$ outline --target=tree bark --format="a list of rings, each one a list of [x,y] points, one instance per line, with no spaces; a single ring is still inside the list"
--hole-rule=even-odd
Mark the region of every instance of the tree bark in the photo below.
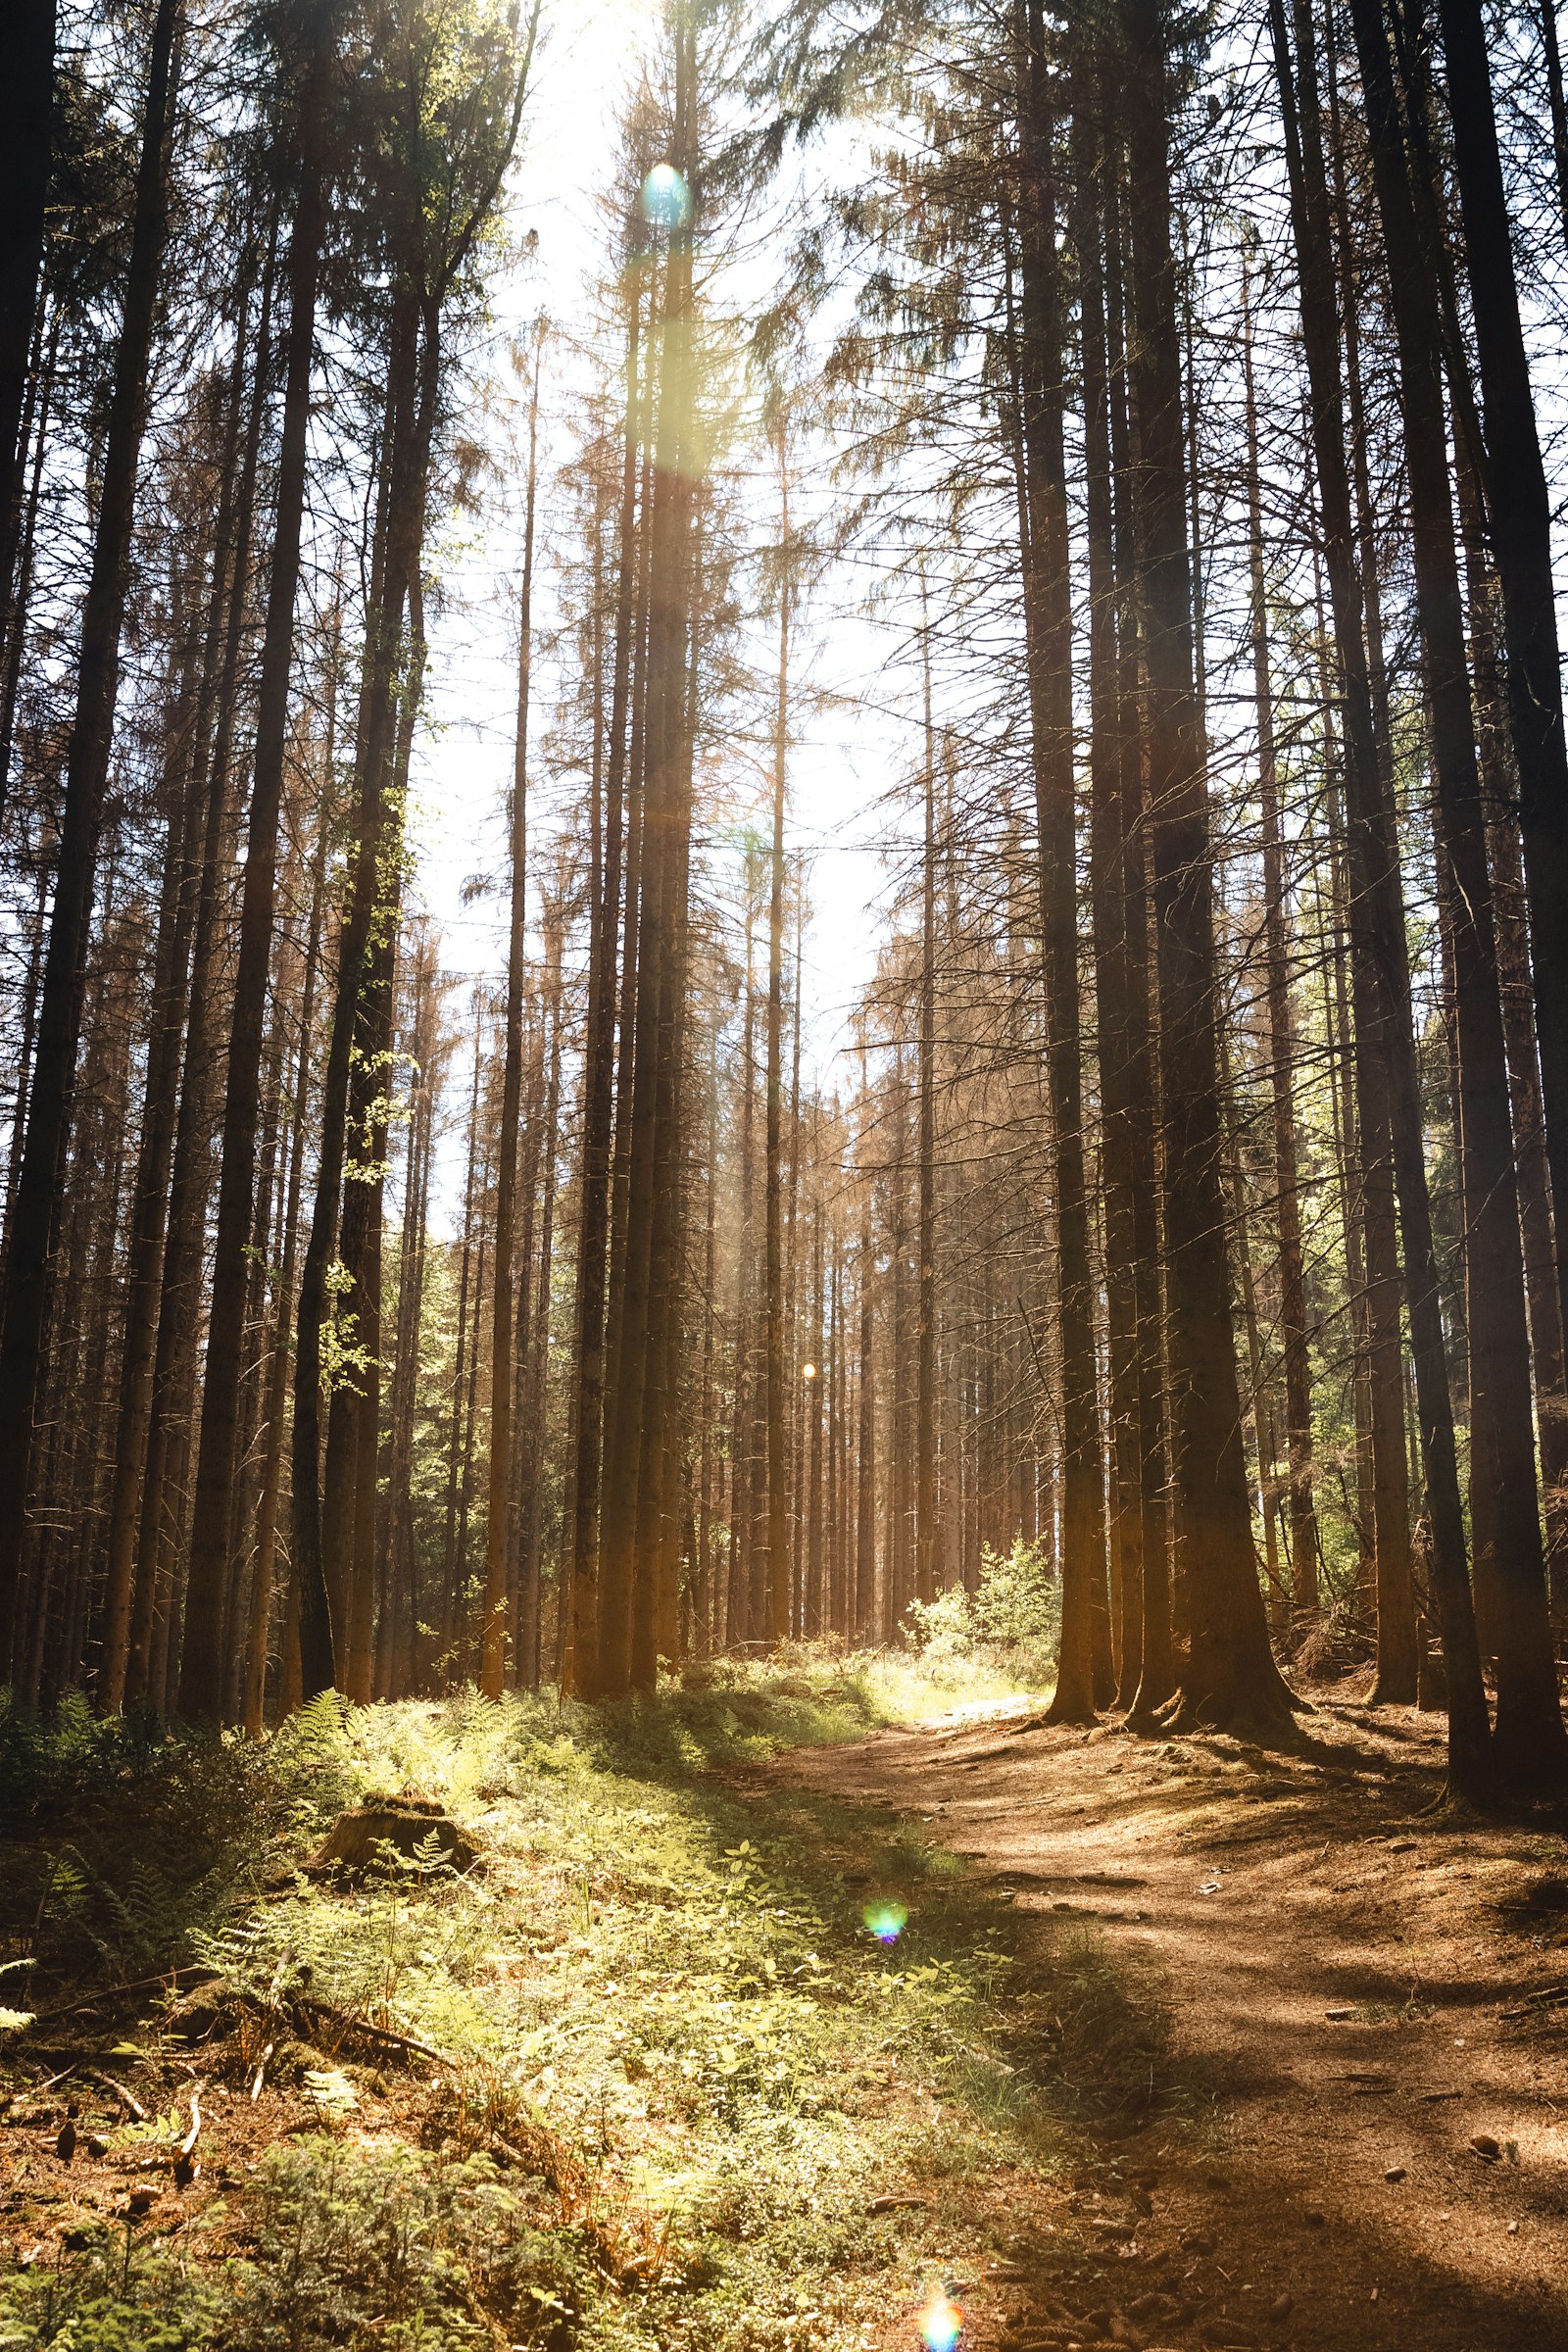
[[[1551,500],[1543,460],[1522,326],[1480,0],[1439,0],[1448,70],[1446,84],[1483,404],[1488,505],[1503,610],[1508,692],[1523,836],[1547,1156],[1556,1234],[1568,1233],[1568,944],[1561,912],[1568,900],[1568,767],[1551,543]],[[1568,1331],[1568,1253],[1558,1245],[1559,1320]]]
[[[788,1481],[786,1447],[782,1155],[782,1114],[784,847],[789,731],[789,659],[793,591],[786,423],[781,421],[776,432],[781,503],[778,659],[774,724],[769,892],[769,952],[766,1036],[764,1209],[767,1540],[766,1634],[775,1650],[790,1635],[792,1576],[788,1528]]]
[[[21,501],[16,493],[24,458],[22,433],[45,235],[45,214],[51,160],[58,0],[22,0],[0,35],[0,608],[15,610],[11,594],[17,556]],[[4,772],[0,768],[0,805],[4,798]]]
[[[1344,695],[1346,799],[1355,930],[1351,978],[1357,983],[1356,1062],[1363,1152],[1371,1168],[1387,1133],[1397,1199],[1432,1544],[1432,1573],[1448,1686],[1448,1771],[1456,1793],[1484,1797],[1492,1784],[1491,1737],[1473,1611],[1428,1188],[1408,980],[1409,962],[1393,809],[1379,769],[1346,453],[1331,225],[1324,172],[1313,24],[1307,0],[1296,0],[1294,63],[1282,0],[1270,0],[1270,22],[1284,123],[1325,561]]]
[[[1258,427],[1252,353],[1250,266],[1244,261],[1243,357],[1246,393],[1250,622],[1264,877],[1264,933],[1279,1253],[1281,1346],[1285,1385],[1290,1511],[1291,1592],[1297,1609],[1314,1614],[1318,1607],[1318,1538],[1312,1493],[1312,1433],[1305,1293],[1295,1109],[1296,1068],[1290,982],[1285,871],[1270,663],[1259,471]]]
[[[510,920],[504,1032],[503,1089],[499,1144],[491,1306],[491,1396],[485,1586],[480,1657],[480,1689],[489,1698],[501,1697],[507,1674],[507,1616],[513,1538],[510,1507],[512,1457],[512,1369],[515,1276],[514,1236],[522,1059],[522,996],[526,943],[526,831],[528,730],[532,645],[531,606],[537,478],[537,430],[544,335],[542,325],[536,332],[529,413],[529,444],[522,572],[519,587],[519,662],[514,761],[509,833]]]
[[[1353,13],[1396,341],[1418,609],[1443,850],[1450,869],[1466,1247],[1465,1285],[1471,1363],[1472,1508],[1478,1546],[1478,1585],[1485,1574],[1498,1596],[1496,1759],[1510,1777],[1541,1788],[1568,1777],[1568,1735],[1561,1722],[1548,1618],[1532,1438],[1529,1349],[1505,1051],[1447,461],[1443,386],[1443,338],[1437,287],[1423,253],[1405,137],[1379,0],[1354,0]],[[1544,1018],[1553,1017],[1549,995],[1544,1000],[1537,998]]]
[[[303,85],[293,136],[301,172],[287,265],[289,325],[272,552],[259,693],[240,929],[223,1115],[219,1203],[179,1703],[181,1713],[198,1720],[216,1718],[221,1699],[220,1611],[225,1579],[248,1242],[252,1215],[263,1031],[272,941],[277,854],[294,646],[294,612],[300,564],[318,286],[326,215],[325,118],[336,22],[324,5],[304,17]],[[319,1683],[324,1610],[308,1583],[302,1583],[301,1637],[309,1697]]]
[[[1146,647],[1146,728],[1152,825],[1164,1139],[1164,1215],[1169,1276],[1174,1479],[1190,1612],[1190,1639],[1180,1716],[1183,1722],[1280,1719],[1294,1703],[1272,1658],[1251,1539],[1227,1256],[1218,1091],[1212,860],[1193,673],[1192,602],[1186,520],[1181,365],[1170,234],[1169,101],[1163,28],[1154,0],[1124,0],[1128,75],[1126,102],[1135,343],[1131,367],[1139,424],[1138,513]]]
[[[1023,579],[1033,760],[1047,1069],[1051,1105],[1057,1255],[1063,1471],[1061,1548],[1062,1625],[1058,1677],[1049,1718],[1062,1722],[1090,1720],[1098,1703],[1095,1622],[1106,1610],[1103,1494],[1082,1109],[1082,1058],[1077,930],[1077,861],[1072,735],[1070,557],[1064,435],[1064,332],[1054,189],[1055,127],[1048,81],[1043,6],[1027,0],[1017,60],[1020,154],[1021,398]]]
[[[91,569],[77,651],[75,711],[69,751],[49,943],[45,958],[25,1139],[14,1201],[0,1347],[0,1458],[8,1466],[0,1485],[0,1678],[11,1672],[31,1480],[34,1407],[46,1347],[49,1270],[58,1207],[58,1181],[71,1120],[81,1017],[81,995],[113,731],[155,315],[168,233],[170,150],[181,18],[178,0],[159,0],[152,26],[128,265],[111,395]]]

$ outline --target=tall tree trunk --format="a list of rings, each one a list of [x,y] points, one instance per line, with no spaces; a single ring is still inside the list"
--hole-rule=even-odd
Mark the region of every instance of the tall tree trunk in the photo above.
[[[1070,550],[1064,435],[1064,339],[1055,202],[1055,126],[1048,83],[1043,6],[1027,0],[1018,64],[1022,194],[1020,227],[1024,606],[1033,757],[1047,1065],[1051,1102],[1057,1256],[1063,1472],[1061,1649],[1052,1721],[1092,1718],[1096,1704],[1096,1622],[1106,1610],[1103,1495],[1083,1129],[1071,681]]]
[[[787,1511],[782,1159],[782,1082],[784,846],[789,732],[789,667],[792,598],[787,423],[781,420],[777,429],[780,512],[779,639],[774,726],[769,894],[769,954],[766,1032],[765,1162],[765,1323],[767,1538],[766,1635],[775,1649],[790,1634],[792,1579]]]
[[[857,1276],[859,1299],[858,1422],[856,1563],[857,1595],[853,1631],[856,1644],[862,1647],[876,1641],[876,1435],[874,1333],[875,1269],[871,1226],[872,1200],[869,1174],[861,1170],[862,1203]],[[817,1422],[812,1418],[813,1444]]]
[[[923,1604],[933,1601],[937,1591],[937,1521],[935,1144],[936,891],[936,747],[931,699],[929,622],[922,625],[922,663],[924,696],[923,832],[919,987],[917,1013],[916,1330],[914,1594]],[[841,1332],[837,1353],[844,1353]]]
[[[11,594],[16,564],[21,500],[12,490],[24,461],[23,423],[43,253],[52,141],[58,0],[26,0],[14,11],[0,40],[0,609],[16,610]],[[0,767],[0,804],[4,798],[4,770]]]
[[[641,291],[635,276],[626,328],[625,394],[612,678],[603,829],[603,871],[592,909],[577,1257],[573,1514],[565,1534],[568,1628],[564,1645],[563,1689],[581,1697],[594,1696],[597,1678],[597,1586],[606,1375],[606,1286],[610,1226],[616,990],[629,709],[637,580],[636,542],[638,457],[641,436],[640,355]],[[593,781],[595,824],[599,822],[599,776]]]
[[[1270,0],[1270,23],[1284,124],[1325,562],[1343,692],[1346,794],[1353,915],[1352,979],[1356,993],[1356,1074],[1363,1154],[1371,1180],[1386,1135],[1396,1192],[1432,1546],[1432,1580],[1441,1627],[1448,1691],[1448,1770],[1456,1792],[1484,1796],[1492,1783],[1491,1738],[1472,1603],[1427,1176],[1408,980],[1409,962],[1393,809],[1379,766],[1346,451],[1331,223],[1325,178],[1313,20],[1306,0],[1295,0],[1295,60],[1282,0]],[[1379,1276],[1368,1260],[1374,1299]],[[1380,1586],[1385,1549],[1379,1531]]]
[[[290,1120],[289,1160],[281,1260],[276,1280],[276,1304],[270,1360],[264,1461],[246,1647],[243,1721],[247,1736],[258,1737],[264,1729],[268,1644],[281,1497],[284,1421],[288,1382],[317,985],[324,903],[327,827],[320,822],[313,870],[304,971],[299,1005],[299,1035]]]
[[[545,1421],[550,1345],[555,1214],[559,1156],[564,1010],[562,971],[564,917],[559,897],[546,911],[543,1019],[548,1069],[539,1131],[540,1192],[537,1268],[527,1348],[521,1364],[523,1461],[523,1511],[518,1672],[524,1689],[539,1688],[542,1659],[542,1524],[545,1461]]]
[[[1136,1281],[1135,1176],[1131,1144],[1130,924],[1143,919],[1142,894],[1128,895],[1129,813],[1123,801],[1103,220],[1111,158],[1102,128],[1102,97],[1097,58],[1085,42],[1075,57],[1073,122],[1073,228],[1081,289],[1087,521],[1090,681],[1090,865],[1100,1084],[1107,1344],[1110,1396],[1111,1520],[1118,1605],[1118,1696],[1124,1708],[1133,1706],[1142,1675],[1145,1532]]]
[[[1243,348],[1246,396],[1250,619],[1264,876],[1264,921],[1279,1255],[1281,1346],[1285,1384],[1290,1510],[1291,1591],[1297,1609],[1315,1613],[1318,1606],[1318,1540],[1312,1491],[1312,1436],[1306,1313],[1295,1108],[1296,1068],[1290,981],[1284,851],[1281,826],[1262,529],[1257,413],[1252,351],[1250,261],[1245,261]]]
[[[171,810],[168,892],[172,887],[172,916],[155,986],[129,1263],[125,1333],[107,1544],[107,1587],[99,1704],[112,1714],[123,1703],[129,1655],[137,1535],[154,1397],[154,1377],[179,1095],[180,1060],[190,1007],[191,956],[207,858],[215,861],[227,756],[213,760],[213,775],[202,774],[212,698],[225,684],[231,692],[246,597],[256,465],[265,393],[265,360],[258,371],[242,465],[235,479],[247,348],[248,300],[242,295],[228,398],[228,415],[215,540],[216,560],[198,696],[176,737],[181,806],[178,838]],[[262,355],[269,350],[271,281],[270,261],[262,291],[255,348]],[[219,659],[224,640],[224,612],[235,662]],[[198,819],[211,839],[197,855]]]
[[[1279,1718],[1293,1703],[1272,1658],[1251,1539],[1226,1248],[1217,1058],[1212,858],[1194,684],[1182,422],[1183,388],[1170,234],[1169,101],[1163,25],[1155,0],[1125,0],[1128,77],[1126,100],[1134,319],[1133,380],[1140,431],[1139,513],[1147,673],[1146,722],[1153,844],[1165,1155],[1164,1202],[1171,1303],[1169,1328],[1177,1500],[1191,1619],[1183,1721]]]
[[[1535,1019],[1517,811],[1517,785],[1494,623],[1494,585],[1487,558],[1479,482],[1462,435],[1455,444],[1456,479],[1465,562],[1469,632],[1499,981],[1515,1146],[1538,1435],[1547,1541],[1548,1586],[1562,1580],[1568,1483],[1568,1406]]]
[[[1547,1152],[1556,1233],[1568,1233],[1568,945],[1561,914],[1568,898],[1568,737],[1565,731],[1551,540],[1552,509],[1541,449],[1515,278],[1512,239],[1497,141],[1487,42],[1480,0],[1439,0],[1448,69],[1446,88],[1458,185],[1483,403],[1488,504],[1503,609],[1508,689],[1532,926],[1532,951]],[[1558,1245],[1560,1321],[1568,1330],[1568,1251]]]
[[[485,1587],[480,1660],[480,1689],[490,1698],[502,1696],[507,1671],[508,1600],[514,1533],[510,1508],[512,1461],[512,1369],[515,1276],[514,1233],[522,1060],[522,997],[526,944],[526,832],[528,731],[532,646],[531,608],[537,480],[537,430],[544,335],[542,324],[536,332],[529,413],[529,442],[522,576],[519,586],[519,662],[514,761],[509,835],[510,917],[504,1036],[503,1091],[499,1141],[491,1312],[491,1398]]]
[[[449,1675],[455,1671],[459,1627],[458,1549],[457,1540],[459,1505],[465,1460],[464,1436],[469,1291],[474,1255],[475,1179],[478,1153],[478,1121],[483,1031],[482,1000],[476,988],[473,1052],[473,1078],[466,1133],[467,1142],[455,1350],[452,1383],[442,1563],[442,1610],[439,1628],[441,1650]]]
[[[675,1057],[684,979],[686,859],[691,751],[688,654],[693,580],[692,232],[689,219],[671,226],[662,281],[656,368],[657,405],[648,562],[649,601],[640,889],[629,1106],[624,1282],[615,1382],[612,1452],[607,1449],[605,1530],[601,1594],[601,1677],[607,1695],[654,1687],[658,1654],[657,1554],[664,1505],[667,1376],[678,1319],[678,1277],[673,1260],[680,1155]],[[695,35],[684,9],[672,23],[675,74],[672,156],[688,189],[695,156]]]
[[[117,346],[91,567],[76,659],[76,705],[67,760],[65,797],[24,1150],[12,1210],[3,1320],[0,1324],[0,1458],[8,1467],[0,1486],[0,1677],[11,1671],[31,1481],[34,1408],[46,1348],[49,1271],[58,1203],[58,1185],[71,1119],[81,1016],[81,995],[113,731],[155,315],[168,232],[170,151],[181,17],[178,0],[159,0],[153,23],[121,332]]]
[[[1504,1039],[1447,461],[1438,292],[1422,250],[1403,127],[1379,0],[1354,0],[1353,13],[1396,340],[1418,612],[1431,721],[1441,841],[1450,870],[1456,1014],[1460,1064],[1460,1133],[1466,1235],[1465,1287],[1471,1363],[1472,1510],[1478,1545],[1478,1584],[1485,1573],[1498,1597],[1496,1756],[1505,1773],[1537,1787],[1568,1777],[1568,1736],[1561,1721],[1548,1620],[1532,1436],[1529,1350]],[[1549,992],[1544,997],[1537,995],[1544,1022],[1559,1016]],[[1516,742],[1525,795],[1527,759]]]
[[[52,305],[48,332],[40,353],[38,374],[24,428],[30,427],[32,462],[22,508],[20,538],[8,599],[0,595],[0,614],[5,618],[3,667],[0,671],[0,829],[4,824],[34,568],[44,465],[51,436],[52,404],[58,380],[60,336],[66,317],[66,305],[57,299]],[[26,452],[19,450],[19,465]]]
[[[221,1692],[220,1632],[232,1484],[246,1258],[252,1213],[263,1031],[272,941],[277,854],[294,646],[294,612],[300,564],[318,286],[326,215],[325,139],[329,79],[335,52],[333,15],[323,6],[311,10],[303,20],[303,78],[294,134],[300,173],[287,269],[289,326],[272,553],[261,667],[240,929],[223,1115],[219,1203],[179,1703],[181,1713],[200,1720],[217,1716]],[[302,1580],[301,1633],[308,1695],[318,1688],[331,1638],[318,1595]]]

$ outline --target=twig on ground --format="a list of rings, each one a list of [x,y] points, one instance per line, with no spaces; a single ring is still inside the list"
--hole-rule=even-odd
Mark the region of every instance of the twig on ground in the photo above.
[[[266,2069],[275,2051],[275,2042],[270,2040],[264,2047],[251,2083],[249,2094],[250,2102],[254,2104],[258,2100],[264,2082]]]
[[[102,1988],[97,1992],[40,2014],[37,2021],[41,2027],[61,2018],[101,2006],[119,1994],[167,1986],[171,1990],[186,1984],[197,1984],[214,1980],[220,1973],[209,1967],[189,1966],[165,1971],[141,1980],[122,1982]]]
[[[343,2033],[363,2036],[388,2047],[407,2051],[441,2065],[455,2068],[457,2063],[450,2055],[414,2037],[352,2016],[332,2005],[308,1995],[295,1994],[295,2006],[308,2015],[337,2026]]]
[[[143,2123],[147,2121],[147,2111],[130,2090],[111,2076],[104,2074],[94,2074],[91,2079],[119,2098],[136,2122]]]

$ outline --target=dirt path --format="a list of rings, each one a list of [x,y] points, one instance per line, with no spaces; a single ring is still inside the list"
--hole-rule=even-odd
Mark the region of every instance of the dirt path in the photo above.
[[[1038,1727],[1017,1707],[791,1757],[780,1769],[816,1789],[912,1814],[1041,1917],[1042,1934],[1090,1920],[1169,2011],[1172,2061],[1165,2109],[1102,2170],[1091,2166],[1021,2256],[1014,2280],[995,2279],[970,2298],[977,2340],[1045,2348],[1102,2336],[1126,2343],[1292,2345],[1313,2352],[1568,2352],[1568,1870],[1561,1838],[1421,1818],[1442,1772],[1438,1726],[1412,1711],[1366,1712],[1322,1693],[1298,1749],[1269,1753],[1228,1738],[1163,1742]]]

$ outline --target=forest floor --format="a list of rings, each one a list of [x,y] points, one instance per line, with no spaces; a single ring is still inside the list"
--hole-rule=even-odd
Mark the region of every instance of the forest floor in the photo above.
[[[351,1710],[320,1701],[268,1742],[160,1740],[71,1713],[46,1730],[0,1717],[0,2346],[125,2352],[916,2352],[943,2345],[954,2303],[971,2352],[1290,2347],[1302,2352],[1551,2352],[1568,2341],[1568,1872],[1560,1836],[1424,1813],[1442,1779],[1437,1722],[1322,1694],[1288,1748],[1054,1730],[998,1679],[808,1656],[786,1671],[727,1666],[623,1711],[473,1700]],[[397,1790],[443,1810],[477,1857],[323,1877],[309,1860],[343,1810]]]
[[[1568,2344],[1568,1890],[1562,1838],[1425,1809],[1443,1785],[1442,1720],[1407,1709],[1362,1709],[1345,1690],[1325,1690],[1287,1746],[1269,1751],[1226,1736],[1152,1741],[1114,1731],[1045,1728],[1026,1703],[791,1758],[778,1769],[796,1786],[916,1818],[1030,1918],[1047,1942],[1083,1922],[1166,2018],[1163,2088],[1142,2130],[1102,2142],[1114,2170],[1080,2164],[1065,2216],[1047,2205],[1019,2223],[1019,2279],[970,2314],[972,2341],[1046,2345],[1082,2337],[1086,2310],[1123,2341],[1292,2344],[1312,2352],[1543,2352]],[[1152,2297],[1163,2288],[1178,2297],[1182,2324]]]

